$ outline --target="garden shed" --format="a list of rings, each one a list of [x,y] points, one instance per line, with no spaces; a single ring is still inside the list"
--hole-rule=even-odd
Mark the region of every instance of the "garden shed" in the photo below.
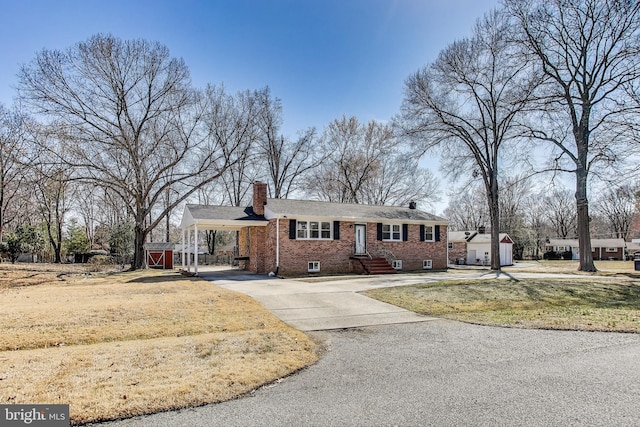
[[[173,269],[173,256],[175,244],[170,242],[150,242],[145,244],[145,248],[147,264],[149,268],[169,269]]]

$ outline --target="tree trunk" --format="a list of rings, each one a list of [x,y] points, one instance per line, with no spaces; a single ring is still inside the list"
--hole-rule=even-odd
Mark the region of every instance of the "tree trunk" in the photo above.
[[[490,171],[493,173],[490,177],[490,187],[487,192],[489,197],[488,198],[491,233],[491,247],[490,251],[491,259],[491,270],[499,271],[501,270],[500,249],[499,234],[500,230],[499,209],[499,199],[497,177],[497,171]]]
[[[576,170],[576,195],[575,193],[577,208],[577,230],[579,246],[579,271],[594,272],[598,270],[595,267],[593,259],[590,235],[590,223],[587,194],[587,171],[579,166]]]
[[[131,270],[141,269],[145,267],[144,250],[144,245],[146,238],[147,233],[143,226],[141,222],[137,222],[135,226],[134,233],[135,234],[134,241],[134,253],[132,262],[131,266]]]
[[[56,232],[57,234],[57,245],[54,245],[55,259],[55,263],[62,263],[61,253],[62,249],[63,236],[62,229],[62,225],[59,221]]]

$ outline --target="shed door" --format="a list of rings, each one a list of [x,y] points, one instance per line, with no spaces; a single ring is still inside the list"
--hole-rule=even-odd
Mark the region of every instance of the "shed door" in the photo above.
[[[469,249],[468,251],[467,258],[468,256],[467,263],[468,264],[472,264],[470,265],[476,264],[476,250],[474,249]]]
[[[355,255],[362,255],[366,254],[366,225],[362,224],[355,224]]]

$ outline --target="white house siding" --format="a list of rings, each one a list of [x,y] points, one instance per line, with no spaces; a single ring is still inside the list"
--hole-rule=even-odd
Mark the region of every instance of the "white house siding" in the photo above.
[[[469,242],[467,245],[467,264],[474,265],[491,265],[491,249],[490,244]],[[508,243],[500,243],[500,266],[513,265],[512,244]]]

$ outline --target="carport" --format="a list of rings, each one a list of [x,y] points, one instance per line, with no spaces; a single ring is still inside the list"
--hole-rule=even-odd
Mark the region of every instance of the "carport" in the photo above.
[[[261,215],[256,215],[251,207],[247,208],[226,206],[194,205],[190,204],[185,207],[180,225],[181,231],[181,242],[183,246],[193,248],[193,252],[197,254],[199,232],[208,230],[243,231],[248,230],[252,227],[267,227],[268,221]],[[250,261],[250,232],[242,233],[248,237],[241,242],[237,242],[239,250],[237,260]],[[181,258],[183,272],[192,273],[191,257],[184,256],[187,251],[183,251]],[[198,275],[198,259],[196,255],[193,261],[193,274]]]

